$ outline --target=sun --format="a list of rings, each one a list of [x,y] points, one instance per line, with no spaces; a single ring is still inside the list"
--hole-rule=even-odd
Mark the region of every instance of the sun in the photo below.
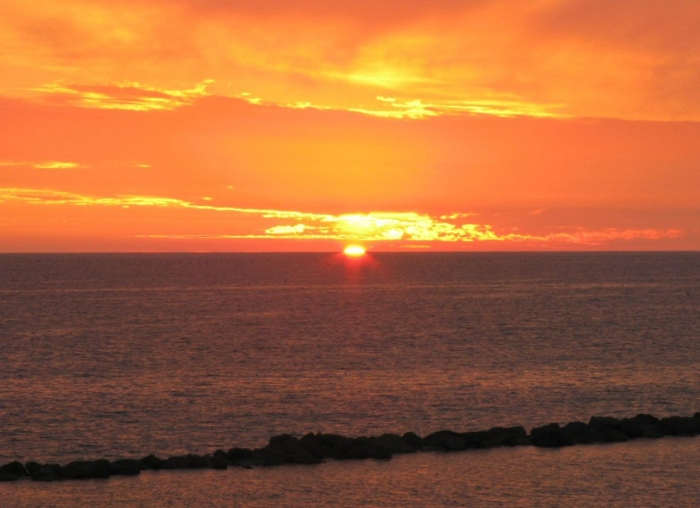
[[[365,255],[366,251],[366,250],[363,246],[357,245],[349,245],[343,251],[345,255],[353,257],[359,257]]]

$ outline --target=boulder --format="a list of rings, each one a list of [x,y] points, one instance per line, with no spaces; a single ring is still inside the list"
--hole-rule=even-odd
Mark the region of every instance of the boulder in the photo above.
[[[134,459],[121,459],[110,462],[110,475],[132,476],[139,475],[142,468],[141,464],[138,460]]]
[[[479,449],[491,447],[496,445],[491,445],[489,435],[487,431],[469,431],[461,434],[465,441],[465,449]]]
[[[628,441],[628,436],[626,430],[630,430],[630,425],[614,417],[607,417],[593,416],[589,421],[589,426],[593,433],[595,438],[594,442],[599,443],[611,443]]]
[[[461,434],[447,430],[443,430],[430,434],[424,438],[422,448],[429,450],[447,451],[448,452],[465,450],[467,446],[467,441]]]
[[[562,431],[566,440],[575,445],[580,444],[589,444],[597,442],[597,437],[595,433],[588,424],[579,421],[575,421],[567,424],[563,427]]]
[[[334,457],[333,449],[327,446],[320,437],[312,433],[308,433],[300,439],[300,443],[315,457],[319,459],[330,458]]]
[[[694,436],[700,433],[700,420],[693,417],[672,416],[670,417],[660,419],[659,424],[665,435],[674,436],[687,436],[689,437]]]
[[[213,455],[211,459],[211,468],[217,470],[226,470],[230,464],[227,454],[222,450],[216,450]]]
[[[530,433],[532,444],[537,447],[556,448],[573,445],[573,444],[566,436],[558,423],[552,423],[541,427],[533,428]]]
[[[349,458],[350,451],[357,446],[356,439],[334,434],[329,434],[317,433],[313,442],[313,444],[319,447],[313,450],[315,455],[320,450],[325,450],[328,452],[322,457],[327,458],[332,458],[338,460],[343,460]],[[304,441],[305,446],[310,444],[312,441]]]
[[[35,462],[30,462],[25,465],[32,481],[40,481],[47,482],[63,480],[63,468],[57,464],[42,464]]]
[[[393,455],[391,451],[376,441],[376,438],[361,437],[349,440],[346,444],[350,445],[344,453],[343,458],[351,460],[373,459],[380,460],[387,460],[391,459]]]
[[[652,415],[648,414],[639,414],[634,417],[626,420],[630,426],[634,429],[634,435],[632,436],[628,431],[628,436],[636,438],[660,438],[664,436],[664,432],[660,424],[660,420]]]
[[[25,466],[21,463],[17,461],[13,461],[0,467],[0,481],[11,481],[29,477],[29,473]]]
[[[164,461],[152,454],[139,460],[140,466],[141,464],[142,469],[153,470],[158,470],[162,468],[163,462]]]
[[[317,464],[323,460],[315,456],[296,438],[287,434],[272,437],[266,447],[253,451],[253,460],[263,465],[268,466],[283,464]]]
[[[377,437],[370,438],[373,444],[388,451],[392,454],[401,454],[414,453],[418,450],[415,447],[411,445],[399,435],[387,433],[388,434],[383,434]]]
[[[404,441],[417,450],[420,449],[423,444],[423,439],[416,434],[412,432],[407,432],[401,437]]]
[[[253,458],[253,454],[252,450],[245,448],[231,448],[227,453],[228,460],[231,464],[236,465],[244,461],[248,461]]]
[[[161,468],[165,470],[170,470],[189,469],[190,463],[189,456],[185,455],[180,456],[176,456],[170,457],[166,459],[162,462]]]
[[[87,461],[75,461],[63,466],[62,470],[63,478],[71,480],[94,479],[102,479],[109,478],[111,470],[110,462],[106,460],[102,459],[101,460]]]
[[[189,463],[189,469],[206,469],[211,468],[212,464],[212,457],[209,455],[202,456],[193,454],[188,454],[187,456]]]
[[[521,426],[508,428],[500,427],[496,427],[492,428],[487,431],[473,431],[460,434],[465,440],[465,449],[477,449],[490,448],[504,446],[515,446],[529,444],[529,440],[525,429]]]

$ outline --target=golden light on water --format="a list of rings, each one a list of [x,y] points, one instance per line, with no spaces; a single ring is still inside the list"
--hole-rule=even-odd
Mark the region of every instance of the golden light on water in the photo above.
[[[365,248],[359,245],[348,245],[344,250],[344,254],[348,256],[355,257],[363,256],[366,252]]]

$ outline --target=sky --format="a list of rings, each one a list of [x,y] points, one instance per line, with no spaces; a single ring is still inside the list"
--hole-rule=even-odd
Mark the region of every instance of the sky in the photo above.
[[[375,251],[700,250],[700,4],[695,0],[277,0],[5,0],[0,3],[0,252],[336,251],[353,242]]]

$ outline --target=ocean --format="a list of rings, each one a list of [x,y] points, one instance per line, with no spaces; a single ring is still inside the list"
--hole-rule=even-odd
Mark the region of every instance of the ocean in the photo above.
[[[14,460],[64,463],[80,459],[162,456],[264,445],[272,435],[329,432],[352,436],[413,431],[421,435],[444,429],[465,431],[523,424],[527,429],[552,422],[587,421],[593,415],[691,415],[700,408],[700,253],[372,253],[357,259],[334,253],[256,254],[69,254],[0,256],[0,464]],[[700,498],[698,442],[690,437],[551,450],[525,448],[404,456],[385,462],[370,461],[242,470],[142,474],[139,478],[48,484],[28,482],[0,484],[1,506],[189,506],[200,504],[243,506],[643,506],[692,505]]]

